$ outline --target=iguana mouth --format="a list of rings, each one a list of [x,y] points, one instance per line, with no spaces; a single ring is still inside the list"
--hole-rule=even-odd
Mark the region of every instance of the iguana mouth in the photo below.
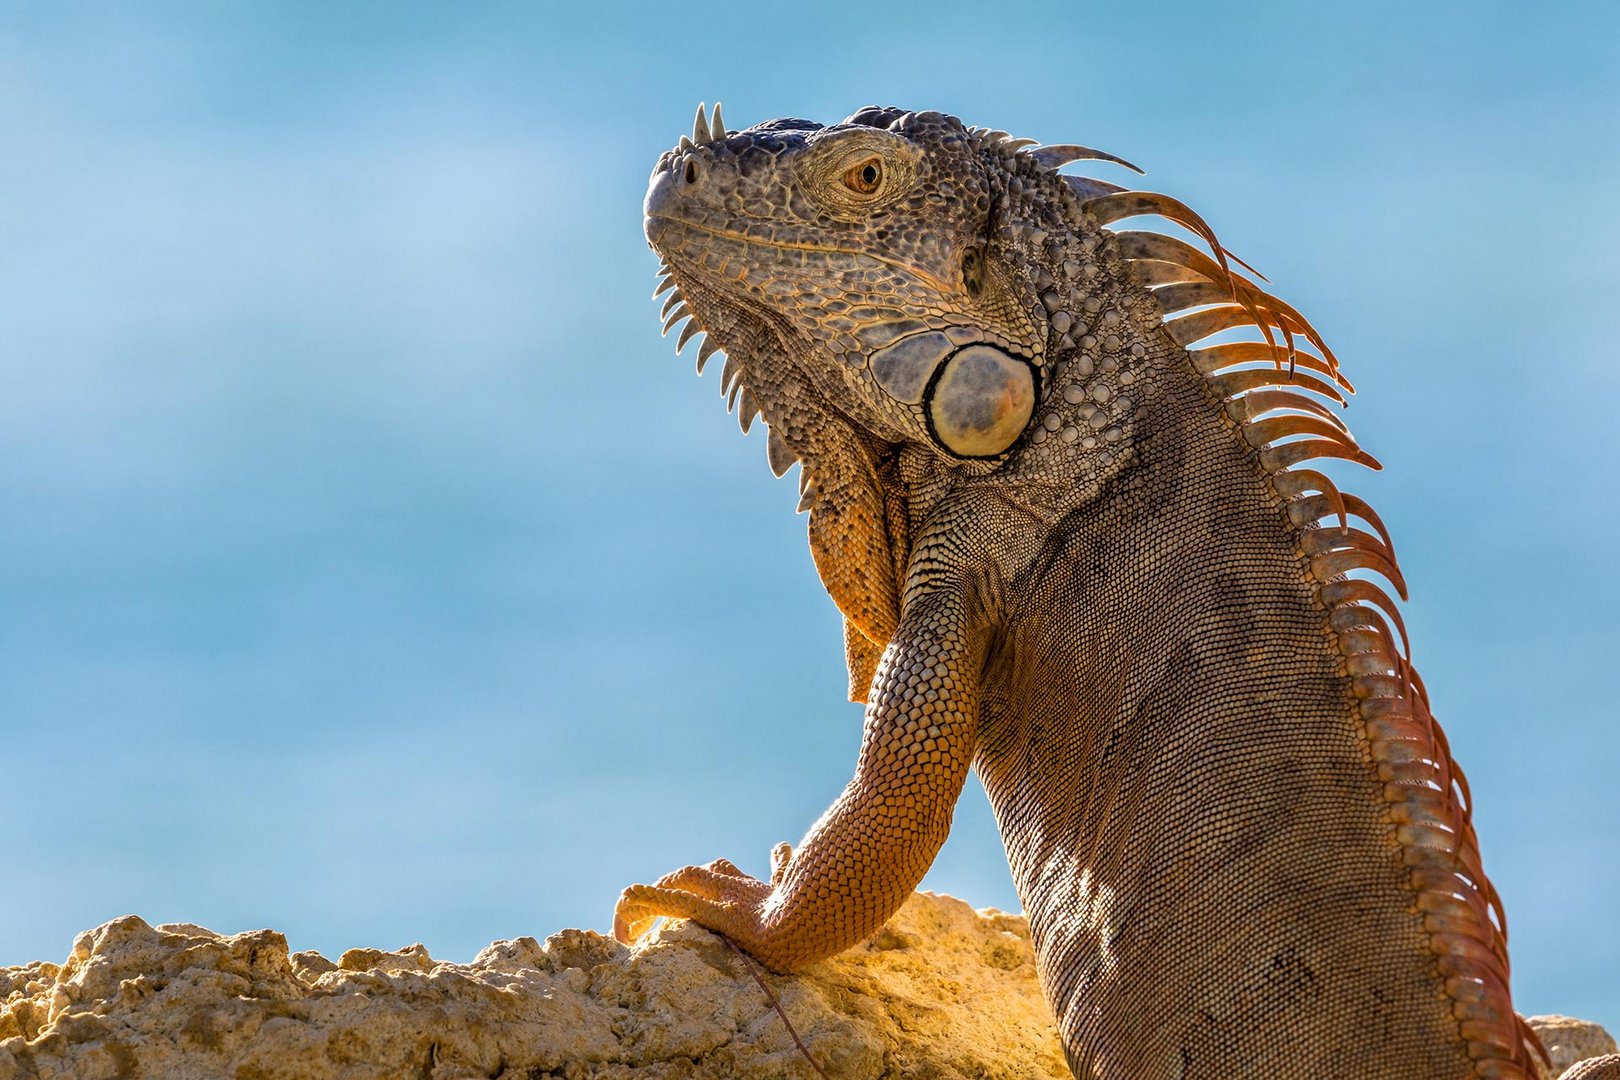
[[[900,271],[942,292],[954,291],[956,286],[923,269],[903,261],[856,249],[802,242],[768,240],[740,232],[702,224],[688,219],[668,214],[654,213],[647,216],[647,232],[655,247],[662,252],[662,246],[651,236],[655,222],[665,225],[672,225],[740,245],[742,255],[746,257],[754,247],[781,252],[798,252],[844,256],[856,260],[863,260]]]

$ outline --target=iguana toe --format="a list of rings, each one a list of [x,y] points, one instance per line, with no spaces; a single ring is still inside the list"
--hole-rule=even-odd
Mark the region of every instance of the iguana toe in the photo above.
[[[653,885],[632,885],[623,891],[615,909],[614,938],[630,945],[649,932],[660,917],[689,918],[710,929],[727,935],[746,945],[760,935],[760,909],[772,886],[744,873],[728,860],[720,859],[703,866],[686,866],[662,877]]]
[[[772,850],[770,858],[770,864],[771,868],[770,881],[773,887],[779,884],[785,874],[793,853],[791,845],[785,841],[777,844]]]

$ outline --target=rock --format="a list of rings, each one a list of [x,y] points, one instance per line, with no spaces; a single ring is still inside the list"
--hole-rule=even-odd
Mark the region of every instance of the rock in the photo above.
[[[1025,919],[921,892],[871,941],[794,978],[771,975],[695,924],[674,922],[634,951],[592,931],[564,930],[541,943],[530,937],[493,943],[467,965],[436,961],[418,944],[397,952],[351,948],[335,963],[315,952],[290,953],[284,936],[268,929],[224,937],[190,923],[152,926],[130,915],[78,936],[67,962],[0,969],[0,1080],[107,1080],[136,1076],[172,1080],[392,1080],[396,1077],[601,1080],[774,1077],[815,1079],[816,1074],[754,976],[771,990],[810,1055],[828,1077],[926,1080],[1069,1077],[1035,974]]]
[[[943,896],[918,892],[872,940],[797,977],[772,976],[699,926],[675,921],[633,951],[591,930],[563,930],[541,942],[529,937],[493,943],[466,965],[436,961],[420,943],[395,951],[351,948],[335,962],[313,951],[290,953],[284,936],[268,929],[225,937],[193,924],[150,925],[130,915],[78,936],[66,961],[0,969],[0,1080],[217,1080],[361,1080],[493,1078],[497,1080],[697,1080],[733,1077],[818,1077],[759,983],[766,986],[827,1078],[918,1080],[1069,1080],[1060,1047],[1036,981],[1026,920]],[[1596,1024],[1558,1016],[1529,1018],[1550,1051],[1556,1076],[1575,1062],[1616,1051],[1615,1040]],[[1597,1070],[1591,1080],[1620,1074]]]
[[[1546,1048],[1552,1063],[1552,1075],[1556,1077],[1570,1066],[1585,1060],[1619,1052],[1615,1038],[1598,1024],[1560,1015],[1541,1015],[1526,1018],[1527,1023],[1537,1032]]]

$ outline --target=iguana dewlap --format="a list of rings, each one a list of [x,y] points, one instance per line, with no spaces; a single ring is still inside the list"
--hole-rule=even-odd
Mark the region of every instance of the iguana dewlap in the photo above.
[[[850,947],[876,931],[920,881],[944,839],[969,768],[980,770],[1033,931],[1040,973],[1076,1075],[1123,1080],[1169,1077],[1434,1078],[1538,1076],[1532,1037],[1510,1006],[1504,915],[1480,864],[1466,785],[1427,706],[1395,604],[1366,570],[1405,590],[1379,517],[1309,464],[1319,457],[1370,463],[1335,414],[1350,386],[1313,327],[1238,272],[1201,218],[1175,199],[1058,173],[1067,162],[1108,156],[1076,145],[1038,146],[937,113],[867,108],[834,127],[788,118],[728,133],[717,110],[657,163],[646,202],[646,234],[665,265],[666,331],[689,317],[679,343],[706,331],[697,366],[724,349],[722,388],[738,406],[744,430],[762,414],[774,471],[799,463],[815,566],[844,615],[853,696],[868,703],[856,775],[795,851],[779,846],[766,883],[721,860],[624,891],[614,929],[631,941],[663,914],[697,919],[783,972]],[[1209,255],[1165,235],[1107,227],[1145,213],[1171,219],[1206,241]]]

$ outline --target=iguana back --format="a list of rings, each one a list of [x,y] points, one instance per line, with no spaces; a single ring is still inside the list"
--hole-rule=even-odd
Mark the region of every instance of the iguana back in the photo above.
[[[1020,894],[1030,915],[1042,972],[1078,1075],[1111,1077],[1318,1076],[1466,1076],[1472,1070],[1431,941],[1423,926],[1370,741],[1352,721],[1356,701],[1295,531],[1230,434],[1208,423],[1210,405],[1195,386],[1157,378],[1140,405],[1156,419],[1154,436],[1141,439],[1128,476],[1115,477],[1095,504],[1064,516],[1032,557],[1006,568],[1006,632],[984,673],[977,765],[996,811]],[[1496,962],[1498,945],[1482,912],[1469,929]],[[1504,994],[1495,1026],[1517,1040]]]

